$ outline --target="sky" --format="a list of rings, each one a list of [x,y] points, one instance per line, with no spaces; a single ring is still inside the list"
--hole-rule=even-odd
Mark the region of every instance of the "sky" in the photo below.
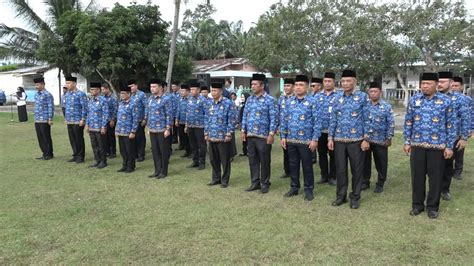
[[[256,23],[260,15],[267,11],[272,4],[281,1],[279,0],[211,0],[211,2],[217,10],[213,18],[217,21],[223,20],[234,21],[242,20],[245,31],[251,27],[252,27],[252,23]],[[20,19],[15,17],[15,13],[14,11],[5,0],[0,0],[0,22],[10,26],[25,27],[24,22]],[[174,0],[152,0],[152,3],[160,6],[160,10],[163,20],[170,22],[173,22],[174,12]],[[123,5],[130,5],[131,0],[95,0],[101,7],[110,8],[117,2]],[[44,16],[45,12],[44,4],[42,0],[29,0],[29,3],[39,16]],[[187,0],[187,3],[181,6],[180,10],[181,16],[186,9],[194,10],[197,5],[206,2],[205,0]],[[146,4],[148,0],[134,0],[139,4]],[[82,4],[87,4],[89,1],[82,0]],[[179,19],[181,24],[182,15]]]

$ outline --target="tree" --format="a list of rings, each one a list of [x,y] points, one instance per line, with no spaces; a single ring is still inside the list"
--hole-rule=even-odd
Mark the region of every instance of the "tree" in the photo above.
[[[176,52],[176,45],[178,33],[179,13],[180,8],[181,0],[175,0],[175,11],[173,25],[173,30],[172,34],[171,45],[169,55],[167,72],[166,77],[166,81],[169,85],[171,82],[171,78],[173,70],[173,66]]]

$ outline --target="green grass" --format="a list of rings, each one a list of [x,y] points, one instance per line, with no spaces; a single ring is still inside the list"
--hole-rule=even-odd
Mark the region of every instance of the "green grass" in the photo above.
[[[302,195],[289,199],[282,197],[289,188],[289,179],[280,179],[282,164],[281,149],[275,145],[272,156],[272,184],[270,193],[265,195],[254,192],[243,192],[249,185],[248,158],[237,158],[232,165],[231,186],[226,189],[205,186],[210,180],[210,166],[201,172],[185,168],[189,161],[178,156],[182,152],[175,152],[171,158],[169,177],[163,180],[151,180],[146,176],[153,172],[150,151],[147,146],[147,161],[137,164],[137,171],[131,174],[116,173],[122,163],[120,158],[110,160],[107,168],[101,170],[86,168],[93,158],[88,136],[86,136],[86,164],[65,163],[71,153],[65,125],[58,116],[52,129],[55,159],[50,161],[40,161],[33,159],[40,155],[33,123],[9,123],[9,114],[0,114],[0,264],[31,264],[73,263],[100,264],[106,263],[241,264],[292,264],[296,263],[341,264],[445,264],[449,263],[474,264],[474,193],[472,140],[466,154],[465,178],[461,181],[453,180],[452,189],[454,201],[441,203],[440,216],[437,220],[429,220],[425,213],[417,217],[408,216],[411,205],[411,190],[408,159],[401,151],[401,139],[398,135],[390,151],[389,177],[385,192],[380,195],[374,194],[372,190],[363,192],[360,210],[351,210],[347,204],[339,207],[329,206],[335,196],[335,188],[327,185],[316,186],[314,202],[305,202]],[[315,166],[316,181],[319,176],[319,168]]]

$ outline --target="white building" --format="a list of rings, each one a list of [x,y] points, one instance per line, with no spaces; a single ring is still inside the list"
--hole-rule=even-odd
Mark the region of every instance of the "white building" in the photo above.
[[[59,105],[62,94],[62,88],[65,84],[65,79],[62,73],[60,75],[60,80],[58,79],[59,69],[55,67],[51,67],[47,65],[38,66],[19,69],[10,71],[0,72],[0,88],[4,91],[7,96],[7,102],[11,102],[11,98],[8,95],[15,93],[18,87],[23,87],[28,95],[27,102],[34,102],[34,94],[36,91],[34,84],[33,79],[37,77],[44,76],[46,89],[53,95],[55,105]],[[71,75],[77,77],[77,89],[87,92],[88,85],[85,77],[79,74],[74,73]]]

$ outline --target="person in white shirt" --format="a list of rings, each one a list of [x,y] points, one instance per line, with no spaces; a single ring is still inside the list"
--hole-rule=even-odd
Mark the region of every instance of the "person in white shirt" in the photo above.
[[[18,114],[19,122],[27,122],[28,120],[26,105],[26,100],[27,96],[23,87],[18,87],[15,97],[17,98],[17,102]]]

